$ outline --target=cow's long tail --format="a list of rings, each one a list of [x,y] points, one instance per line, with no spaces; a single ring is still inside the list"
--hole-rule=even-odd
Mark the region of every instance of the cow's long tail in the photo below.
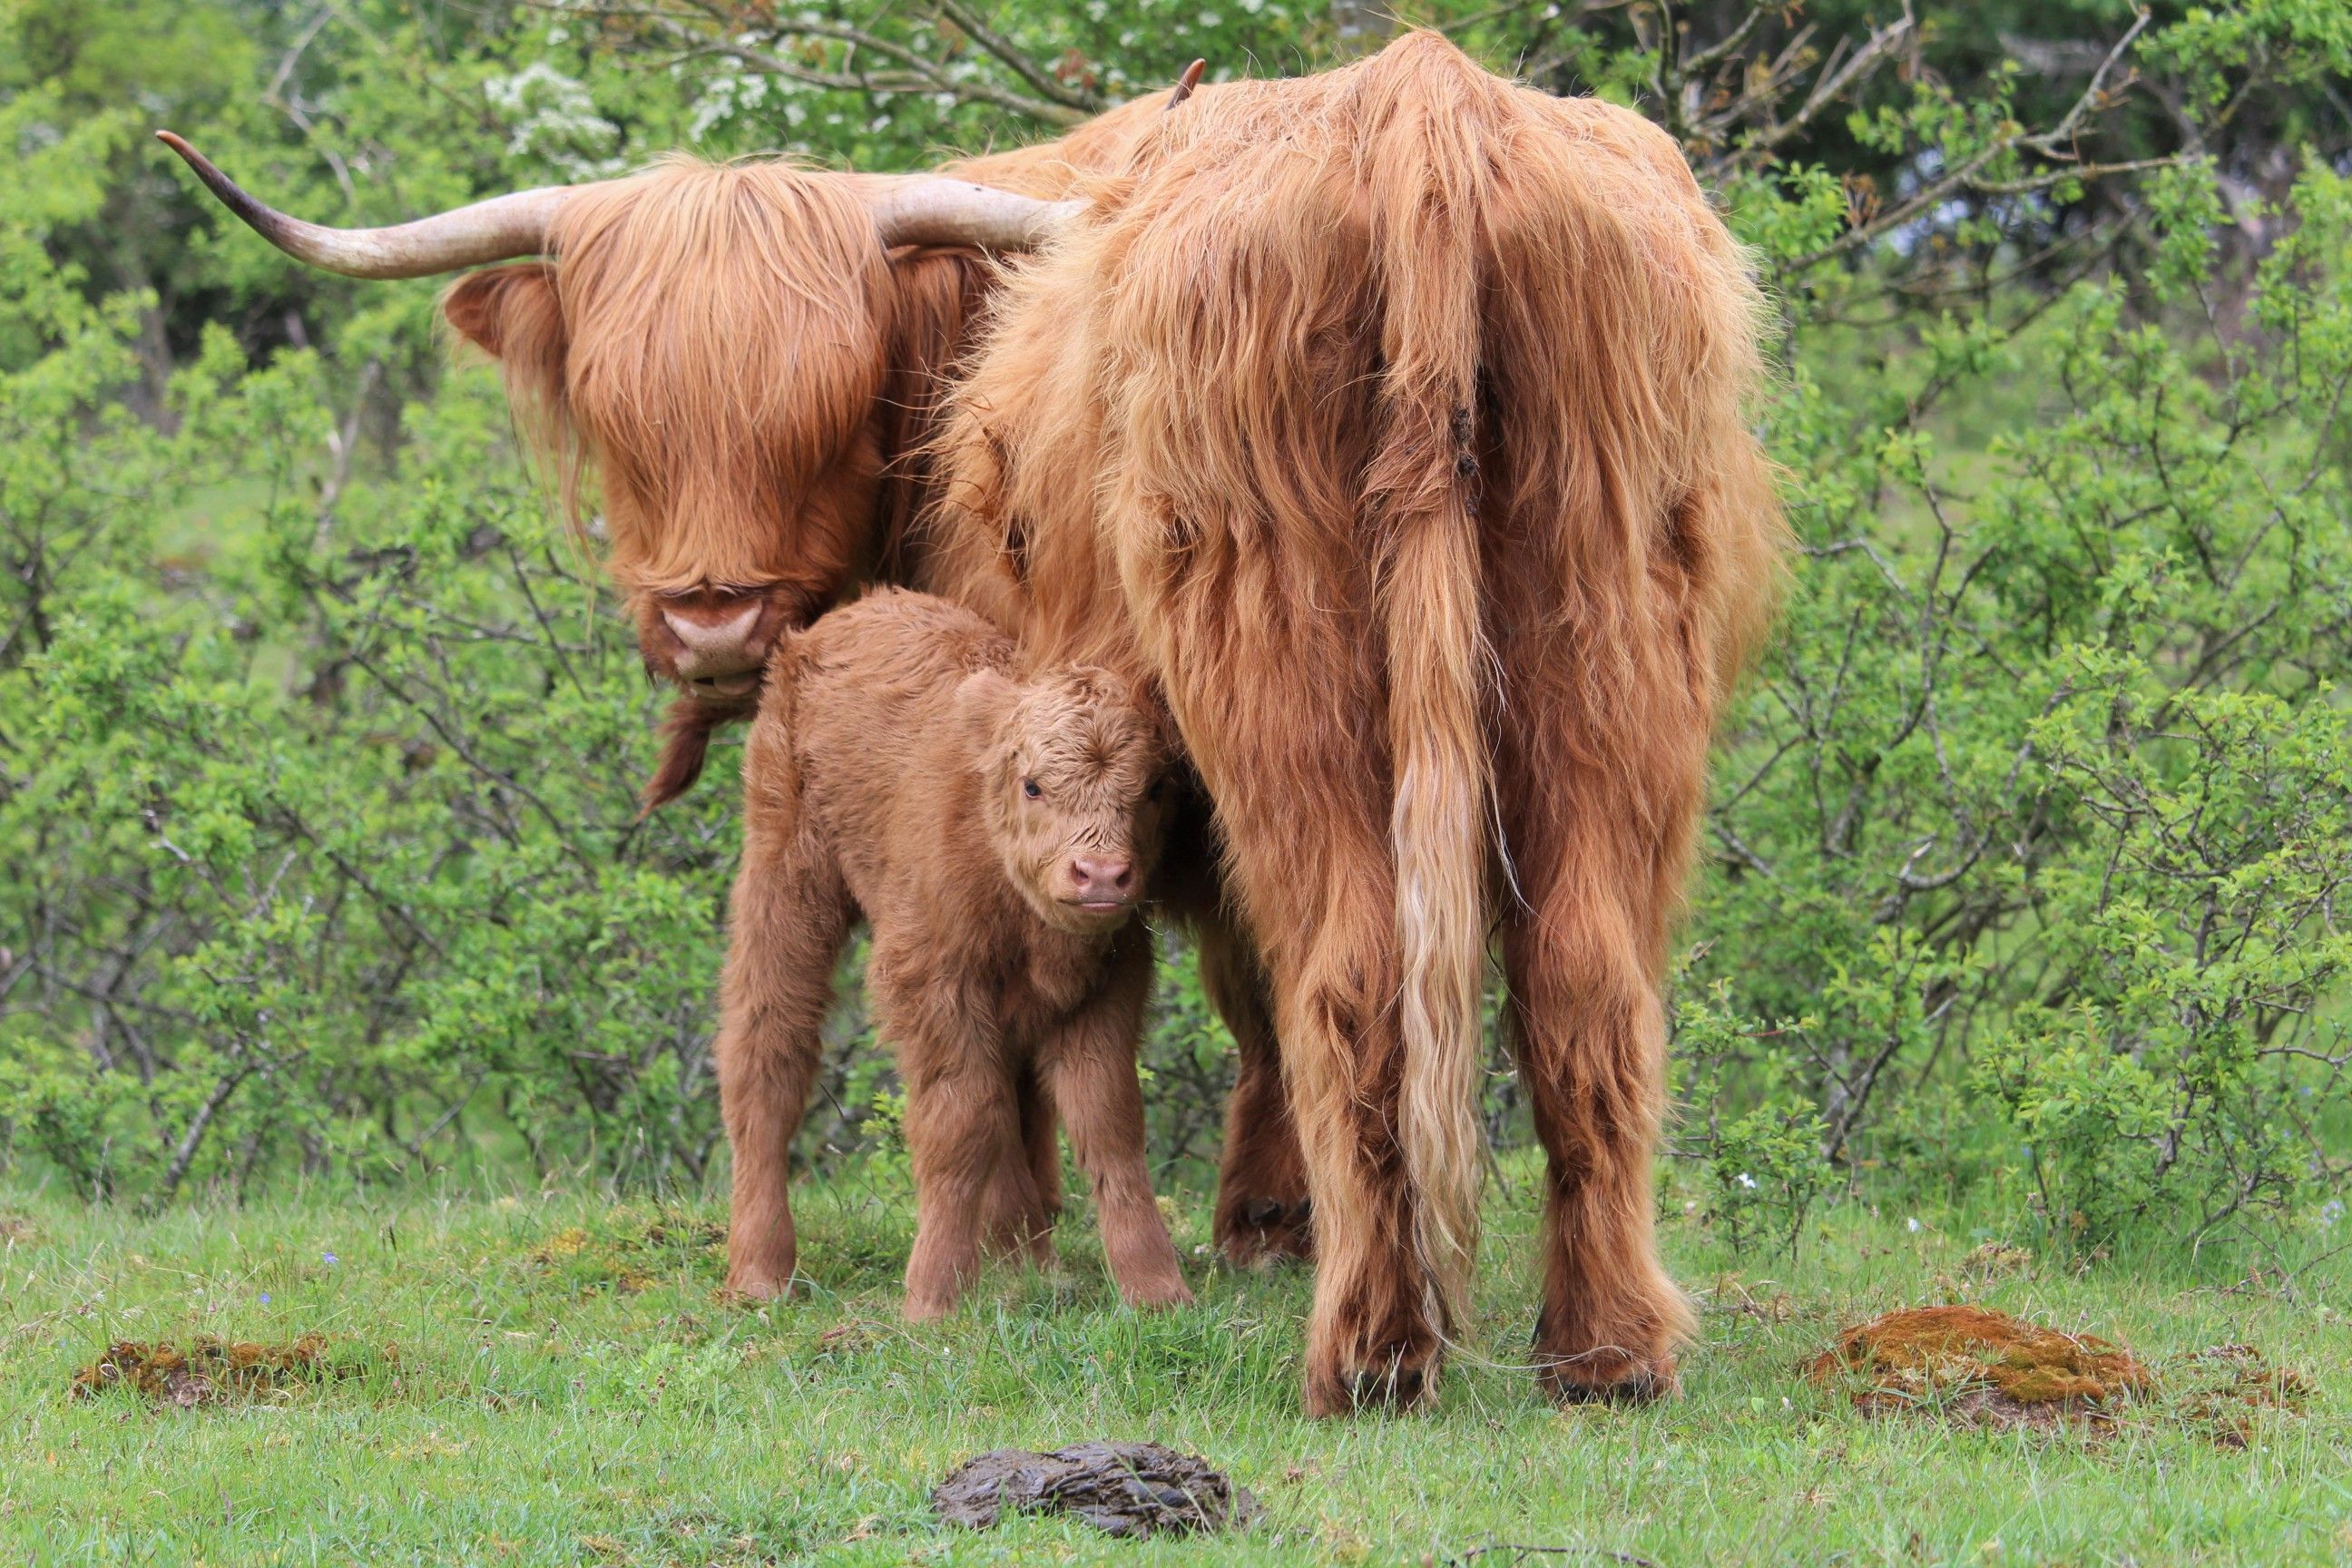
[[[1492,781],[1480,710],[1482,645],[1477,528],[1478,367],[1481,333],[1479,216],[1485,174],[1474,113],[1448,92],[1478,93],[1484,82],[1444,68],[1412,73],[1421,90],[1389,103],[1370,146],[1374,245],[1384,303],[1377,448],[1365,476],[1365,515],[1382,551],[1375,605],[1388,670],[1388,737],[1394,783],[1391,828],[1396,871],[1396,924],[1402,959],[1400,1016],[1403,1056],[1399,1137],[1416,1194],[1416,1243],[1451,1322],[1460,1322],[1475,1255],[1483,1157],[1479,1099],[1487,805]]]

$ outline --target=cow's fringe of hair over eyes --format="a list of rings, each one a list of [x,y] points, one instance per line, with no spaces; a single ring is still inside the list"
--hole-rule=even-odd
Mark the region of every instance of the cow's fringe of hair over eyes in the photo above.
[[[459,333],[499,358],[521,433],[551,470],[568,522],[582,527],[590,470],[601,479],[614,577],[625,587],[651,593],[803,578],[830,597],[842,574],[894,547],[923,490],[920,472],[883,470],[921,439],[935,390],[950,374],[995,265],[971,251],[883,251],[856,178],[772,158],[716,163],[672,153],[635,175],[582,187],[560,207],[547,237],[551,261],[489,269],[462,277],[445,295],[445,311]],[[1121,156],[1158,113],[1157,96],[1101,116],[1061,141],[946,164],[945,172],[1049,200],[1064,195],[1082,166],[1099,167]],[[890,538],[871,540],[872,509]],[[877,422],[878,444],[859,440]]]
[[[1706,738],[1727,689],[1769,617],[1786,542],[1769,471],[1745,413],[1761,381],[1762,301],[1739,252],[1666,135],[1631,111],[1513,87],[1432,34],[1411,34],[1370,60],[1307,79],[1226,84],[1164,119],[1124,169],[1079,182],[1088,219],[1008,283],[944,427],[940,552],[961,595],[1022,628],[1034,658],[1125,666],[1159,681],[1218,808],[1241,912],[1265,949],[1311,1178],[1321,1274],[1308,1356],[1309,1405],[1329,1410],[1361,1396],[1366,1376],[1410,1399],[1434,1348],[1395,1296],[1405,1250],[1447,1307],[1463,1301],[1477,1225],[1479,1002],[1489,915],[1501,921],[1531,1096],[1552,1162],[1548,1280],[1538,1344],[1563,1391],[1665,1386],[1690,1313],[1656,1261],[1649,1184],[1664,1097],[1658,982],[1703,801]],[[1497,901],[1514,874],[1528,903]]]
[[[567,515],[578,523],[585,467],[598,469],[615,579],[630,589],[658,592],[713,584],[755,585],[775,577],[782,520],[851,460],[872,485],[876,457],[854,450],[882,387],[890,311],[888,263],[857,190],[841,178],[778,160],[716,164],[675,155],[634,176],[583,187],[559,209],[548,237],[551,261],[469,274],[448,290],[444,308],[457,331],[498,356],[524,432],[555,467]],[[860,515],[824,520],[835,535],[862,531]],[[835,554],[853,554],[859,539],[834,542]]]

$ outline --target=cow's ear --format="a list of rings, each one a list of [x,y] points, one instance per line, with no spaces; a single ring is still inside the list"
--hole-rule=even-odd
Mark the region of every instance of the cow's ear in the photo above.
[[[519,355],[536,359],[563,342],[563,329],[551,265],[541,261],[476,271],[463,276],[445,292],[442,302],[443,314],[460,337],[495,357],[510,363]]]

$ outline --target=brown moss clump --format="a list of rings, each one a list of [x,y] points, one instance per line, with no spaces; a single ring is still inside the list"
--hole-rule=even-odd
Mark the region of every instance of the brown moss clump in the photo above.
[[[329,1358],[327,1338],[311,1332],[289,1342],[272,1345],[201,1336],[184,1352],[167,1342],[116,1342],[99,1361],[76,1372],[70,1383],[74,1397],[87,1398],[111,1388],[129,1388],[153,1404],[183,1408],[254,1399],[361,1373],[359,1362]]]
[[[1853,1398],[1866,1414],[1926,1410],[1973,1424],[2003,1426],[2111,1420],[2113,1405],[2153,1388],[2151,1374],[2126,1349],[2093,1336],[2063,1334],[1981,1307],[1949,1305],[1895,1311],[1846,1331],[1811,1366],[1810,1376],[1823,1387],[1859,1377]]]

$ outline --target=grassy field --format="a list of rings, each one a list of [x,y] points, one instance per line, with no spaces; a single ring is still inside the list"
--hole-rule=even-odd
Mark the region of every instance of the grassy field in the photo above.
[[[1200,1258],[1206,1205],[1190,1196],[1177,1209],[1199,1306],[1152,1319],[1117,1307],[1082,1209],[1065,1221],[1063,1277],[1007,1276],[951,1322],[911,1331],[894,1318],[911,1205],[887,1176],[803,1193],[805,1297],[763,1311],[718,1302],[719,1205],[621,1203],[583,1193],[175,1210],[147,1219],[21,1190],[0,1198],[0,1562],[1295,1563],[2259,1563],[2352,1561],[2352,1277],[2321,1245],[2248,1279],[2242,1260],[2111,1258],[2077,1272],[1985,1253],[1985,1222],[1836,1206],[1817,1222],[1797,1260],[1736,1260],[1695,1220],[1669,1222],[1672,1261],[1705,1308],[1682,1398],[1644,1410],[1550,1409],[1511,1364],[1531,1317],[1525,1167],[1496,1202],[1475,1333],[1431,1415],[1314,1425],[1295,1415],[1303,1275],[1234,1276]],[[2216,1440],[2224,1426],[2169,1391],[2129,1409],[2111,1433],[1982,1431],[1917,1415],[1871,1419],[1801,1374],[1839,1327],[1895,1307],[1958,1298],[2122,1340],[2164,1374],[2205,1346],[2250,1342],[2309,1380],[2304,1410],[2253,1414],[2243,1447]],[[928,1489],[966,1455],[1002,1445],[1049,1447],[1097,1436],[1153,1439],[1204,1455],[1259,1494],[1266,1513],[1251,1531],[1214,1542],[1113,1542],[1062,1519],[1017,1519],[986,1533],[943,1531],[928,1514]],[[70,1380],[117,1339],[288,1341],[322,1333],[342,1374],[228,1405],[173,1409],[120,1388],[76,1398]]]

